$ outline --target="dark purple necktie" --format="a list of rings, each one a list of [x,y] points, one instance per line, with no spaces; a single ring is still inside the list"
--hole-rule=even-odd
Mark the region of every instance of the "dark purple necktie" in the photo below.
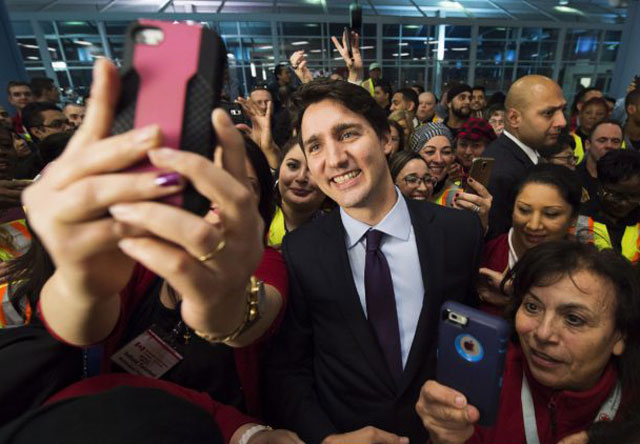
[[[392,374],[397,379],[402,375],[402,362],[398,320],[392,278],[388,263],[380,248],[380,242],[384,234],[377,230],[369,230],[366,234],[366,255],[364,279],[365,283],[365,293],[368,319],[373,327]]]

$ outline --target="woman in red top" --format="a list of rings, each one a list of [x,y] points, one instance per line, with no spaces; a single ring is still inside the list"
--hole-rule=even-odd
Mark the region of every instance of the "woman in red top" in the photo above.
[[[430,380],[423,387],[416,409],[435,444],[496,443],[556,444],[566,437],[583,433],[595,422],[625,419],[626,413],[637,408],[640,386],[640,329],[640,284],[630,263],[613,250],[598,251],[595,247],[570,241],[547,242],[526,252],[508,276],[514,281],[510,314],[515,334],[507,355],[497,421],[490,427],[473,426],[481,416],[474,406],[468,405],[464,394]]]
[[[273,250],[264,251],[265,223],[259,211],[261,183],[256,176],[258,168],[246,161],[244,141],[227,114],[218,109],[211,116],[219,144],[216,163],[190,152],[162,148],[161,132],[156,125],[109,137],[119,85],[116,68],[108,61],[99,61],[95,66],[91,101],[84,124],[70,141],[64,153],[23,196],[30,220],[57,268],[41,290],[39,305],[40,315],[52,335],[67,344],[83,347],[104,344],[103,369],[115,366],[122,376],[117,382],[131,385],[129,374],[166,379],[171,384],[211,394],[217,400],[245,411],[257,408],[257,380],[242,375],[254,373],[257,362],[248,351],[240,359],[233,349],[247,347],[271,332],[282,312],[287,289],[283,262]],[[188,182],[215,205],[205,218],[157,200],[182,191]],[[248,416],[243,425],[225,436],[233,442],[250,442],[257,429]],[[160,172],[121,172],[147,157]],[[272,433],[277,442],[298,442],[294,434],[262,430],[262,441]]]
[[[570,228],[574,224],[579,212],[581,199],[581,185],[575,173],[562,166],[550,164],[541,164],[532,168],[530,172],[523,180],[517,189],[512,216],[512,227],[508,232],[493,239],[485,244],[480,271],[487,279],[478,285],[478,293],[488,311],[501,311],[508,301],[500,289],[502,279],[528,249],[545,242],[567,238]]]

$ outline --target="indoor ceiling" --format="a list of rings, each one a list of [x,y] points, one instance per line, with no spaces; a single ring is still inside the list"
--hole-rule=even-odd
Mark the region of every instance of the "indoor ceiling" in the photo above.
[[[565,22],[591,22],[622,23],[626,14],[625,2],[639,0],[459,0],[455,1],[439,0],[360,0],[365,15],[428,17],[443,17]],[[40,17],[47,13],[103,13],[107,15],[113,13],[220,13],[268,14],[266,13],[344,15],[348,14],[350,0],[5,0],[10,14],[25,14],[36,13]]]

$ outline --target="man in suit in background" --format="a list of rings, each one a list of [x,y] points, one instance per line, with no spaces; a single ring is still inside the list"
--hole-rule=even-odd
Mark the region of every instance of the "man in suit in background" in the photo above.
[[[473,304],[474,282],[483,243],[483,234],[478,218],[472,213],[405,199],[393,184],[384,154],[384,147],[389,138],[389,129],[384,112],[364,89],[348,83],[318,80],[302,86],[296,101],[299,109],[297,129],[310,171],[319,186],[340,208],[288,234],[283,242],[283,252],[288,268],[291,292],[286,315],[269,359],[266,384],[268,408],[278,423],[295,430],[306,443],[392,443],[425,442],[428,436],[414,409],[421,385],[435,374],[437,331],[440,306],[447,299]]]
[[[512,224],[512,210],[517,184],[526,175],[529,168],[539,162],[541,152],[557,143],[560,132],[567,124],[564,114],[567,104],[562,91],[558,84],[549,78],[538,75],[529,75],[518,79],[509,90],[506,100],[505,128],[502,135],[488,146],[482,156],[496,159],[493,168],[488,188],[493,197],[489,218],[489,231],[486,238],[492,238],[508,231]]]

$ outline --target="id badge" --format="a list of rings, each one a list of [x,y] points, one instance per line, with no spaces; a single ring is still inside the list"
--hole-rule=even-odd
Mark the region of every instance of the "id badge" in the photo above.
[[[111,360],[117,364],[129,373],[158,379],[182,360],[183,356],[179,353],[156,333],[152,329],[148,329],[131,341],[112,356]]]

